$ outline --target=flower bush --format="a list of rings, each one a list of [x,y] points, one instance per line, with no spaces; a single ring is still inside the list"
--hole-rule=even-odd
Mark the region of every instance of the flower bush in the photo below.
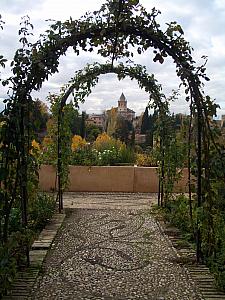
[[[89,146],[90,145],[86,145],[86,146],[82,148],[77,150],[78,151],[73,151],[70,158],[70,164],[73,165],[80,165],[87,166],[96,165],[96,156],[94,152],[93,152]]]
[[[129,148],[122,142],[118,139],[113,138],[106,134],[107,133],[101,133],[103,134],[99,135],[93,145],[93,149],[97,155],[97,165],[113,165],[127,163],[134,163],[135,159],[134,151]]]
[[[97,166],[114,165],[126,163],[133,164],[135,161],[135,156],[134,151],[129,148],[127,148],[125,144],[119,140],[115,139],[111,137],[105,133],[101,133],[97,138],[93,145],[88,144],[86,141],[79,136],[73,136],[72,143],[71,147],[72,151],[70,163],[73,165],[95,165]]]
[[[102,151],[99,151],[96,149],[91,150],[95,153],[96,157],[97,166],[98,165],[115,165],[118,160],[118,154],[115,148],[113,147],[110,149],[106,149]]]
[[[137,147],[134,149],[126,146],[126,144],[122,142],[118,139],[111,137],[104,132],[98,136],[93,144],[88,143],[85,139],[78,135],[75,135],[72,137],[68,160],[70,165],[93,166],[119,165],[130,164],[135,164],[138,166],[157,166],[156,159],[152,155],[145,153],[140,153],[142,149],[136,149]],[[55,148],[56,146],[54,140],[48,136],[44,138],[42,143],[40,144],[34,140],[32,142],[32,147],[31,154],[37,158],[40,164],[51,164],[56,165],[56,157]]]

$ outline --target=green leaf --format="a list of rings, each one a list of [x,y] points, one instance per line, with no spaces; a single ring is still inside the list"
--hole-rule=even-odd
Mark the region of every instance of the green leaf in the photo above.
[[[5,168],[1,167],[0,170],[0,181],[2,181],[7,178],[8,172]]]

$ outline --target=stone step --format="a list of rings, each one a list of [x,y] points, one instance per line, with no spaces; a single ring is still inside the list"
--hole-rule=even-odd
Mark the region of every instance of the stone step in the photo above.
[[[207,300],[225,299],[225,294],[219,291],[215,285],[215,280],[210,272],[208,267],[203,264],[196,264],[192,265],[190,264],[186,264],[189,273],[196,285],[198,289],[202,294],[204,299]],[[188,259],[192,258],[195,259],[196,254],[194,250],[188,245],[182,245],[182,236],[179,229],[175,229],[171,227],[167,227],[167,225],[161,220],[161,225],[165,234],[167,235],[169,239],[172,243],[176,250],[179,256],[183,259],[187,258]]]
[[[10,290],[7,295],[2,298],[2,300],[27,300],[30,294],[30,292],[35,282],[37,277],[40,270],[39,266],[41,265],[47,253],[47,251],[51,245],[53,240],[65,217],[65,214],[57,214],[52,218],[51,223],[47,225],[45,229],[40,234],[38,239],[33,242],[32,248],[30,252],[30,261],[31,265],[26,271],[22,271],[18,272],[17,277]]]
[[[212,295],[208,296],[205,296],[204,299],[207,300],[222,300],[223,299],[224,300],[225,298],[225,296],[221,295]]]

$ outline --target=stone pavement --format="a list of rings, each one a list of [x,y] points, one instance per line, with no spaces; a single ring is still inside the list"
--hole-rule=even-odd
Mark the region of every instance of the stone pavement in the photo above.
[[[119,300],[131,299],[174,300],[201,299],[197,289],[185,267],[181,265],[177,259],[177,254],[168,238],[163,234],[160,226],[149,211],[150,205],[156,201],[156,195],[142,194],[75,193],[65,195],[65,206],[67,210],[67,216],[44,262],[42,275],[38,279],[29,298],[33,300],[42,299],[103,299],[108,300],[112,299]]]
[[[157,194],[151,193],[100,193],[102,192],[94,193],[74,193],[70,192],[63,195],[64,203],[64,208],[79,208],[102,209],[149,209],[151,205],[157,203]]]

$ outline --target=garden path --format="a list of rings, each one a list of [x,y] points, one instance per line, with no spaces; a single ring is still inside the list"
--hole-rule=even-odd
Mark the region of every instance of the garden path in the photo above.
[[[196,287],[192,281],[188,272],[178,261],[176,251],[167,237],[162,231],[160,226],[149,210],[151,204],[156,201],[156,195],[142,194],[79,193],[65,194],[64,201],[67,212],[67,216],[46,258],[42,272],[35,285],[31,295],[31,300],[46,299],[103,299],[108,300],[113,299],[120,300],[131,299],[174,300],[201,299]]]

